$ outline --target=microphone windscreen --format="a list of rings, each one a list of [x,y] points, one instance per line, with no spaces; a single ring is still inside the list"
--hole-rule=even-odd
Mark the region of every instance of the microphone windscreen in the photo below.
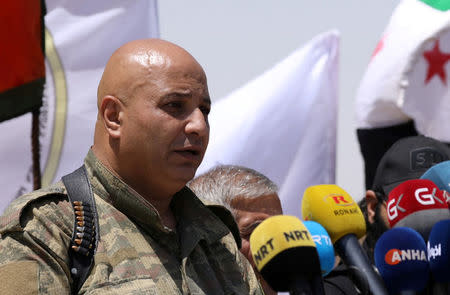
[[[421,177],[421,179],[427,179],[432,181],[436,184],[439,189],[444,190],[448,192],[450,192],[450,161],[444,161],[433,166],[426,171]]]
[[[450,218],[450,212],[443,193],[432,181],[425,179],[419,179],[417,180],[408,180],[400,184],[391,191],[387,203],[387,214],[389,223],[391,227],[409,227],[419,232],[426,241],[432,227],[438,221]]]
[[[359,238],[365,235],[366,229],[366,224],[362,212],[357,204],[347,192],[338,186],[333,184],[326,185],[317,185],[308,187],[304,193],[302,201],[302,214],[304,219],[318,222],[326,229],[332,240],[333,244],[343,236],[349,234],[354,234]]]
[[[288,291],[293,282],[299,277],[310,279],[316,276],[321,276],[320,263],[315,244],[309,232],[303,223],[297,217],[284,215],[277,215],[266,219],[254,229],[250,237],[250,247],[255,265],[263,277],[274,290],[280,292]]]
[[[450,220],[443,220],[436,223],[433,227],[430,233],[427,247],[428,253],[428,257],[430,268],[434,278],[437,282],[446,283],[450,283]]]
[[[429,275],[429,268],[426,253],[426,247],[424,239],[417,232],[410,228],[402,227],[387,230],[377,241],[374,252],[375,264],[379,271],[384,281],[389,293],[396,294],[402,291],[421,291],[426,287]]]
[[[318,223],[314,221],[305,221],[304,224],[310,233],[315,243],[318,254],[322,273],[322,276],[326,276],[333,269],[335,262],[335,254],[333,245],[330,237],[324,227]]]

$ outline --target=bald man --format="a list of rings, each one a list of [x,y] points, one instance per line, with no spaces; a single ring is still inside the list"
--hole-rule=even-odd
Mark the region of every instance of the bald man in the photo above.
[[[98,294],[263,294],[249,263],[240,254],[236,241],[240,243],[239,234],[229,212],[221,207],[208,208],[185,185],[194,175],[203,158],[209,139],[208,113],[211,105],[204,71],[195,59],[183,49],[169,42],[156,39],[134,41],[126,44],[112,55],[105,68],[97,93],[98,114],[93,144],[84,161],[84,168],[92,190],[95,210],[89,208],[87,203],[68,202],[73,195],[65,180],[43,189],[21,197],[11,204],[0,219],[0,294],[67,294],[71,293]],[[81,268],[71,261],[81,253],[93,258],[85,279],[80,276]],[[98,235],[95,239],[95,231],[87,232],[84,228],[98,218]]]

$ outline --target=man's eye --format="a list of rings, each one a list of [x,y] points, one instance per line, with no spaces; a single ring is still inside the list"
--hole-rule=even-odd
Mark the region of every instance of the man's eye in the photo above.
[[[174,109],[180,108],[182,107],[182,103],[180,102],[169,102],[171,103],[167,103],[166,106],[170,108],[176,108]]]
[[[164,103],[163,109],[168,113],[174,116],[178,116],[184,112],[184,103],[179,101],[173,101],[165,104]]]
[[[251,233],[250,231],[250,233],[246,232],[245,233],[241,232],[240,235],[241,238],[245,240],[249,240]]]
[[[210,107],[200,107],[200,109],[204,115],[209,115],[210,111]]]

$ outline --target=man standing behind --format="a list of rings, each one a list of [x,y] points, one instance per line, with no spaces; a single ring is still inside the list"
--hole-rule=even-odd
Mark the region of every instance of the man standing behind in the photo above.
[[[240,250],[251,263],[258,277],[266,295],[277,294],[260,275],[253,261],[250,249],[249,239],[252,232],[262,221],[271,216],[282,214],[281,203],[277,193],[277,187],[270,179],[258,172],[252,169],[240,166],[230,165],[220,165],[199,176],[188,183],[188,187],[194,191],[205,203],[222,205],[231,211],[235,219],[239,229],[242,246]]]
[[[381,235],[389,229],[386,207],[386,202],[392,189],[406,180],[419,179],[429,168],[438,163],[445,161],[450,160],[450,148],[445,144],[439,141],[429,137],[420,135],[405,137],[397,141],[388,149],[379,162],[373,181],[372,189],[366,191],[365,198],[361,200],[359,204],[366,220],[367,231],[363,246],[367,252],[369,258],[373,261],[375,244]]]
[[[98,114],[94,137],[94,144],[89,151],[84,163],[93,192],[99,220],[99,239],[90,273],[79,293],[127,294],[260,294],[261,290],[248,262],[240,258],[238,248],[229,229],[218,216],[226,216],[227,210],[213,214],[185,185],[194,175],[203,158],[209,139],[208,115],[211,105],[204,71],[195,59],[183,49],[171,43],[156,39],[131,41],[118,49],[108,61],[98,88],[97,98]],[[71,244],[74,220],[74,211],[83,214],[83,206],[71,208],[65,186],[59,182],[51,187],[20,197],[5,212],[0,221],[0,294],[68,294],[72,287],[74,273],[70,267],[69,248],[76,249],[77,245]]]

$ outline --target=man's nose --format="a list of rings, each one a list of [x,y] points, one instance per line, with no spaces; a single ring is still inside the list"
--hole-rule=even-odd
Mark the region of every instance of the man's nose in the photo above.
[[[196,134],[201,137],[205,136],[209,134],[209,125],[207,120],[207,116],[198,108],[196,108],[190,115],[188,118],[188,121],[186,125],[185,130],[187,134]]]

